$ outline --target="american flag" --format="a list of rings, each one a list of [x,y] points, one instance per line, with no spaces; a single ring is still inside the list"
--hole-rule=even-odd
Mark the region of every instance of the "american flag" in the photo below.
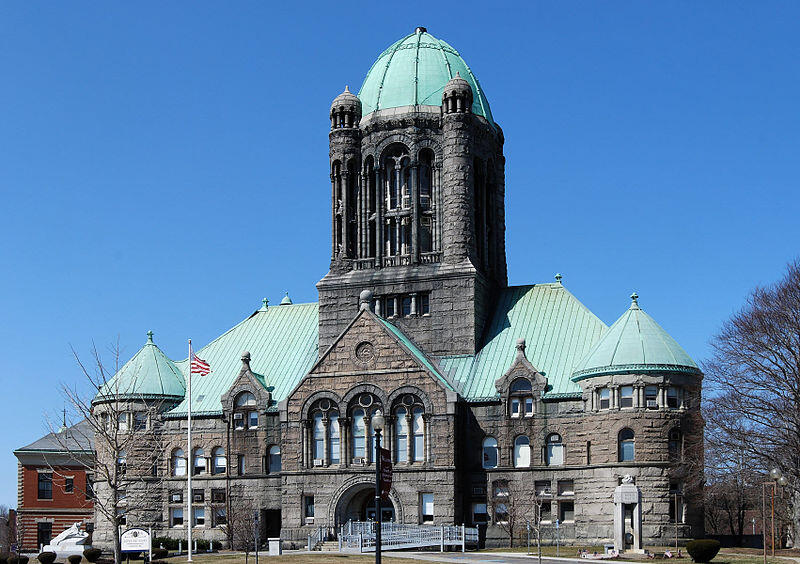
[[[198,374],[204,376],[211,372],[210,364],[204,360],[198,357],[196,354],[192,353],[191,364],[191,374]]]

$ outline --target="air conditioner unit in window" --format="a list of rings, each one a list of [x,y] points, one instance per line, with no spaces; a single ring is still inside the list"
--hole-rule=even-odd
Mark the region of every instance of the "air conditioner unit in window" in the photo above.
[[[366,463],[366,458],[364,457],[354,457],[352,461],[353,465],[365,465]]]
[[[314,523],[314,517],[305,517],[305,521],[306,525],[313,525]]]
[[[313,466],[316,467],[320,467],[324,465],[323,460],[324,459],[315,458],[313,461]]]
[[[234,420],[242,420],[243,418],[243,414],[241,413],[234,413]]]
[[[172,493],[171,500],[173,502],[180,502],[182,501],[181,496],[182,498],[181,494],[175,493],[173,495]]]
[[[646,401],[646,407],[649,409],[655,409],[659,406],[657,400],[649,399],[647,400]]]

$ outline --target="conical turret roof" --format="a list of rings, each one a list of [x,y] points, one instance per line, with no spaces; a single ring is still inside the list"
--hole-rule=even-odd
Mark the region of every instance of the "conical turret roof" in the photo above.
[[[103,387],[95,398],[94,402],[115,398],[145,399],[154,398],[166,398],[179,399],[185,397],[185,381],[182,372],[163,352],[153,341],[153,333],[149,330],[147,342]]]
[[[630,307],[605,333],[578,365],[572,376],[574,382],[588,377],[612,374],[629,373],[677,372],[692,374],[701,374],[696,364],[681,346],[650,316],[638,306],[638,295],[633,293]]]

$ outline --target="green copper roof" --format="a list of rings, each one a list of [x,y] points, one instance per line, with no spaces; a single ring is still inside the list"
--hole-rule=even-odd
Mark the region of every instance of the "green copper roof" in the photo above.
[[[517,338],[526,339],[526,357],[548,379],[548,397],[553,398],[579,394],[581,388],[569,378],[580,360],[598,340],[608,327],[559,283],[526,286],[509,287],[503,290],[489,325],[485,342],[476,356],[465,355],[439,358],[440,369],[454,381],[465,398],[472,400],[493,399],[498,396],[494,383],[510,367],[515,356]]]
[[[113,397],[124,398],[148,398],[155,397],[182,398],[185,393],[185,384],[183,375],[177,367],[153,342],[153,333],[149,330],[147,343],[105,384],[93,401],[100,401],[105,398]]]
[[[194,353],[210,364],[212,372],[206,376],[192,376],[192,414],[218,414],[222,412],[220,398],[231,386],[241,367],[241,353],[248,350],[251,354],[251,369],[271,393],[273,402],[281,401],[303,377],[318,359],[318,307],[316,303],[306,304],[289,304],[271,308],[266,305],[213,341]],[[185,400],[170,412],[170,416],[184,415],[188,407]],[[176,363],[186,373],[188,364],[187,359]]]
[[[400,329],[381,317],[376,316],[380,321],[414,356],[420,362],[444,384],[447,389],[455,391],[453,384],[445,377],[428,357],[418,348],[416,344],[403,333]]]
[[[472,113],[485,117],[491,123],[493,123],[490,107],[477,79],[456,50],[445,42],[432,36],[421,28],[397,41],[382,53],[369,70],[358,94],[362,104],[362,112],[364,116],[376,110],[415,105],[441,106],[443,90],[448,81],[458,74],[469,83],[473,91]]]
[[[647,314],[638,306],[638,296],[633,294],[630,308],[617,320],[581,362],[576,369],[572,379],[576,381],[593,376],[620,373],[638,373],[671,371],[676,372],[701,373],[696,364],[674,339]]]

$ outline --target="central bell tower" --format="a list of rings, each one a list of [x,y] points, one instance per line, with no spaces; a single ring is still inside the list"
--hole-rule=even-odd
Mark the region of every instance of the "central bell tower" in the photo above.
[[[331,105],[330,158],[332,241],[330,272],[318,283],[320,355],[326,350],[358,312],[360,292],[367,289],[373,293],[372,311],[397,325],[427,353],[437,356],[476,353],[486,320],[499,289],[507,285],[505,246],[503,134],[492,118],[487,101],[476,78],[456,50],[419,28],[382,53],[367,75],[358,97],[346,88]]]

